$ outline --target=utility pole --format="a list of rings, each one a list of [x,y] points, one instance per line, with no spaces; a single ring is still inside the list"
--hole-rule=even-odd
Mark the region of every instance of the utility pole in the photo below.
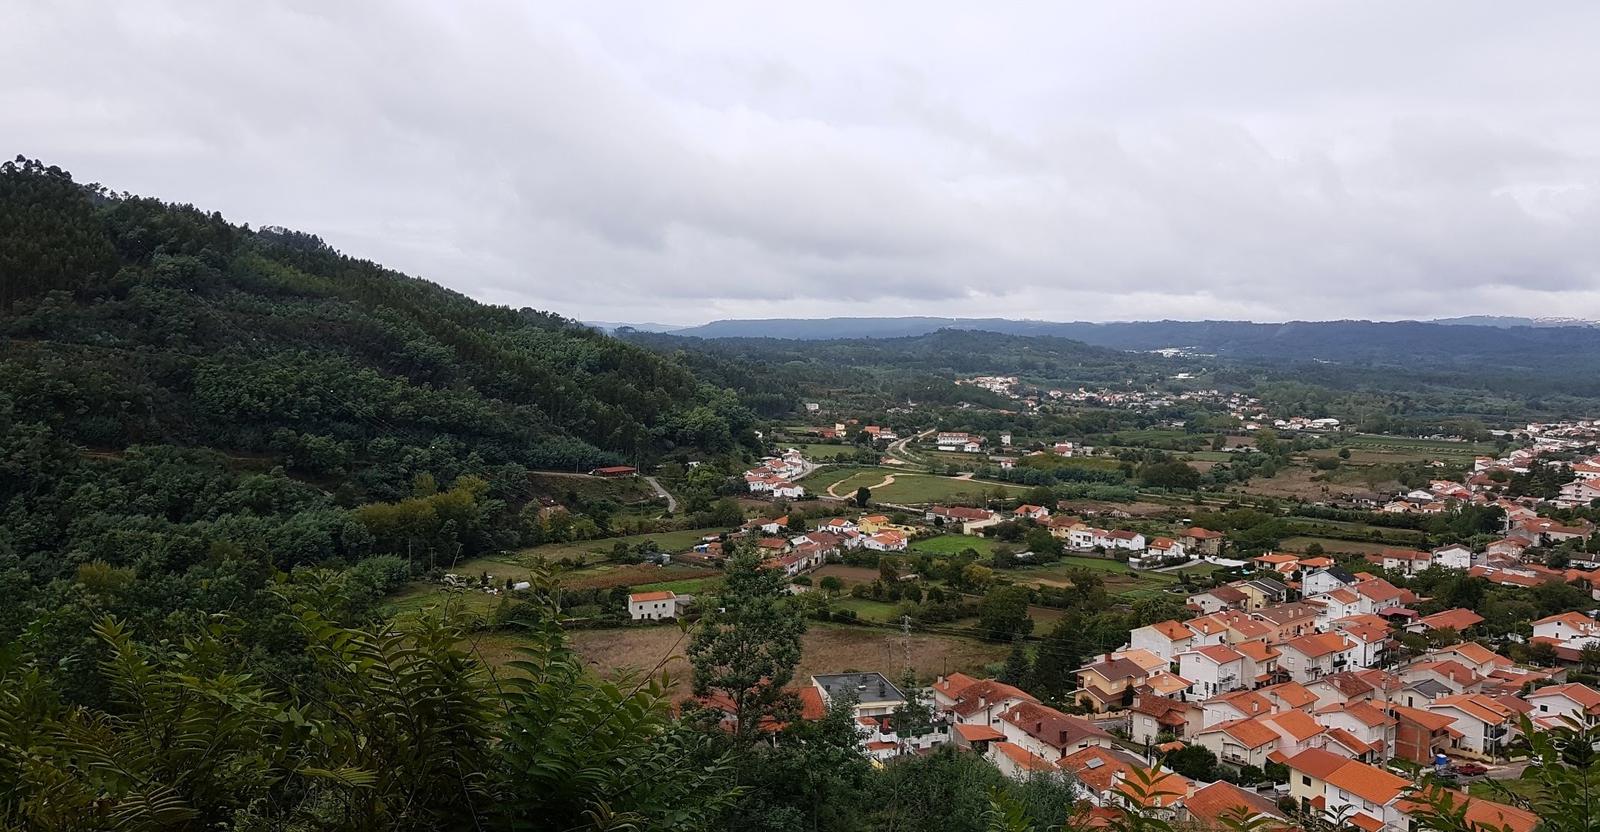
[[[903,614],[902,619],[903,646],[905,657],[906,667],[911,667],[911,656],[909,640],[910,617]]]

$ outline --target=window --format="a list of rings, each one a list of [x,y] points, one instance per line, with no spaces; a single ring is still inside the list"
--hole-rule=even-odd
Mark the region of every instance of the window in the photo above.
[[[1311,778],[1306,775],[1302,775],[1301,780],[1302,784],[1307,786],[1311,785]]]

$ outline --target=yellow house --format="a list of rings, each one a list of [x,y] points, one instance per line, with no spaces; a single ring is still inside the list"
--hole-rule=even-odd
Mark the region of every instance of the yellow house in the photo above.
[[[1078,676],[1081,689],[1076,697],[1078,704],[1097,712],[1104,712],[1122,710],[1133,702],[1135,688],[1146,681],[1148,673],[1139,663],[1129,659],[1107,655],[1097,662],[1079,669]]]
[[[1350,762],[1349,759],[1319,748],[1309,748],[1283,761],[1290,770],[1289,795],[1303,810],[1319,812],[1325,808],[1326,778],[1339,768]]]
[[[889,529],[891,525],[889,518],[886,515],[876,514],[862,516],[857,522],[857,527],[862,533],[869,534],[875,534],[881,531]]]

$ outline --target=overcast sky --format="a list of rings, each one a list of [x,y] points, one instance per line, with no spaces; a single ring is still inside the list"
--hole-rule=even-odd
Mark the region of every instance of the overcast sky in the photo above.
[[[1067,320],[1400,318],[1490,314],[1600,317],[1600,2],[1403,2],[939,3],[437,2],[178,3],[7,1],[0,39],[0,153],[34,156],[115,188],[219,210],[236,222],[283,225],[318,234],[339,248],[492,302],[541,308],[588,320],[690,323],[726,317],[934,314]]]

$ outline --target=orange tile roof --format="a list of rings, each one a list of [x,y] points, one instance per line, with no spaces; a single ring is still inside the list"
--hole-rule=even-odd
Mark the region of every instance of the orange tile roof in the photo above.
[[[1347,763],[1348,759],[1321,749],[1314,748],[1304,750],[1286,760],[1285,765],[1297,771],[1308,775],[1316,779],[1326,781],[1333,772]]]
[[[1531,832],[1539,825],[1539,816],[1524,809],[1485,799],[1457,794],[1442,794],[1432,786],[1426,795],[1449,803],[1454,808],[1464,808],[1464,819],[1472,829],[1508,829],[1512,832]],[[1396,806],[1401,812],[1410,814],[1422,804],[1409,800],[1402,800]]]
[[[1149,625],[1172,642],[1194,638],[1195,633],[1183,624],[1175,620],[1169,620]]]
[[[991,726],[961,723],[956,723],[951,728],[967,742],[991,741],[1003,739],[1004,734]]]
[[[1200,731],[1197,735],[1221,732],[1231,736],[1249,749],[1255,749],[1279,740],[1279,734],[1254,717],[1247,717],[1216,724]]]
[[[1290,681],[1262,689],[1258,692],[1269,697],[1275,697],[1280,700],[1291,709],[1297,709],[1317,702],[1317,697],[1304,686],[1297,682]]]
[[[1137,758],[1120,750],[1091,746],[1068,755],[1060,759],[1057,764],[1060,769],[1073,773],[1079,780],[1097,792],[1104,793],[1111,788],[1118,774],[1143,765]]]
[[[1492,664],[1501,667],[1508,667],[1514,664],[1511,660],[1494,652],[1488,648],[1475,642],[1463,642],[1439,650],[1439,654],[1453,654],[1458,656],[1474,665]]]
[[[1454,723],[1454,719],[1449,716],[1415,708],[1391,704],[1388,709],[1396,718],[1417,723],[1431,732],[1447,729]]]
[[[1353,760],[1347,762],[1323,779],[1336,787],[1355,794],[1365,800],[1381,805],[1387,805],[1411,786],[1411,781],[1370,765]]]
[[[1420,618],[1417,623],[1422,625],[1429,629],[1453,629],[1459,631],[1464,630],[1483,621],[1483,617],[1472,610],[1461,608],[1455,608]]]
[[[1563,695],[1580,705],[1585,711],[1592,712],[1600,710],[1600,692],[1580,683],[1569,683],[1543,687],[1527,695],[1527,699],[1550,695]]]
[[[1348,819],[1351,824],[1367,832],[1382,832],[1385,826],[1383,822],[1359,811],[1350,815]]]
[[[991,705],[1011,699],[1032,703],[1038,701],[1034,696],[1014,686],[991,679],[973,680],[969,677],[963,677],[970,681],[955,692],[945,691],[945,695],[956,701],[949,707],[951,711],[963,716],[969,715]]]
[[[1024,770],[1033,771],[1050,771],[1055,769],[1054,764],[1017,744],[1005,741],[995,742],[990,747],[1007,757]]]
[[[1192,818],[1214,824],[1220,822],[1224,816],[1233,816],[1242,811],[1250,817],[1265,815],[1281,819],[1282,813],[1273,802],[1253,792],[1249,792],[1224,781],[1220,780],[1194,792],[1183,802]]]
[[[1302,711],[1296,710],[1289,710],[1263,718],[1263,721],[1269,723],[1298,742],[1302,742],[1323,732],[1324,728],[1316,722],[1313,718]]]
[[[1225,664],[1239,660],[1244,657],[1237,651],[1225,645],[1217,644],[1195,648],[1186,652],[1197,653],[1218,664]]]
[[[1220,697],[1216,697],[1208,701],[1227,703],[1248,716],[1256,716],[1271,713],[1274,709],[1272,703],[1259,693],[1255,691],[1246,690],[1233,692]]]
[[[1128,782],[1126,774],[1114,788],[1114,792],[1128,802],[1137,803],[1147,808],[1169,806],[1184,798],[1192,791],[1193,785],[1192,781],[1178,774],[1171,772],[1154,774],[1148,786],[1149,792],[1142,796],[1136,795],[1135,790],[1144,786],[1136,787]],[[1149,768],[1140,770],[1150,772]]]
[[[1279,652],[1264,642],[1256,641],[1249,641],[1234,645],[1234,649],[1257,663],[1263,663],[1279,656]]]
[[[672,600],[676,598],[675,592],[670,591],[650,591],[648,592],[636,593],[628,595],[630,603],[636,603]]]
[[[1297,637],[1285,643],[1285,646],[1293,649],[1309,657],[1314,658],[1349,649],[1352,645],[1339,633],[1313,633]]]
[[[1489,697],[1478,694],[1464,694],[1466,695],[1446,696],[1433,701],[1429,706],[1429,710],[1445,707],[1453,707],[1474,718],[1492,725],[1496,725],[1510,721],[1515,715],[1514,711]]]
[[[960,691],[972,684],[977,683],[977,679],[966,674],[957,672],[950,674],[942,679],[935,682],[933,686],[936,691],[955,699]]]

